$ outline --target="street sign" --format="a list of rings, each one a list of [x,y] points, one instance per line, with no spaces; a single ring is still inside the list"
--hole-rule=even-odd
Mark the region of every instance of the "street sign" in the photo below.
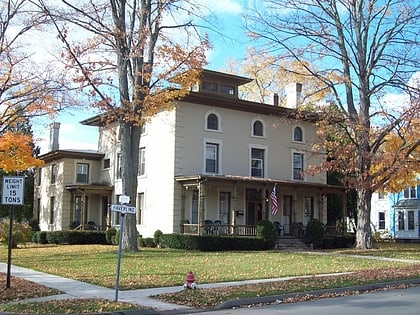
[[[111,211],[114,211],[119,212],[123,214],[136,214],[136,207],[129,206],[123,205],[111,205]]]
[[[125,195],[121,195],[120,197],[119,195],[119,203],[122,204],[126,204],[130,202],[130,197]]]
[[[12,177],[3,177],[2,201],[2,204],[7,205],[23,205],[24,201],[24,176],[14,176]]]

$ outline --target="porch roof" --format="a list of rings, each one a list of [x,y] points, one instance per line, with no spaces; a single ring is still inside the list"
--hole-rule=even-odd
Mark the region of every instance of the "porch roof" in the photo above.
[[[78,192],[76,191],[89,192],[99,192],[104,191],[109,192],[113,190],[113,186],[108,184],[73,184],[69,185],[66,185],[65,188],[66,190],[73,191]]]
[[[396,208],[400,208],[399,209],[403,208],[416,209],[420,209],[420,199],[403,199],[399,201],[392,207]]]
[[[241,184],[262,185],[272,187],[275,183],[279,186],[287,186],[297,188],[308,188],[319,189],[323,193],[345,193],[345,188],[341,186],[331,185],[319,183],[303,182],[294,181],[290,180],[284,180],[269,178],[263,178],[246,176],[230,175],[188,175],[186,176],[175,176],[175,180],[184,186],[194,186],[200,183],[209,182],[218,183],[224,182],[228,182],[234,184]]]

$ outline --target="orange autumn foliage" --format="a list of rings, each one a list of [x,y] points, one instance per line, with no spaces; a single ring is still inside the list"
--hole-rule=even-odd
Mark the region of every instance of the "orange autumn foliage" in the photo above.
[[[40,160],[33,157],[33,151],[31,146],[32,140],[31,135],[27,135],[18,133],[14,133],[10,131],[6,131],[3,135],[0,136],[0,167],[4,172],[8,173],[16,171],[22,171],[35,166],[39,166],[43,165],[43,161]]]

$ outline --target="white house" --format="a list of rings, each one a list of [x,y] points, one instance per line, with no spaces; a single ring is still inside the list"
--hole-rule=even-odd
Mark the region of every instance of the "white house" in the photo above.
[[[326,174],[310,176],[305,173],[307,166],[319,164],[326,156],[312,149],[317,136],[313,115],[296,121],[295,116],[300,86],[295,84],[288,107],[282,107],[277,104],[263,104],[241,100],[238,96],[238,87],[251,81],[247,78],[204,69],[201,80],[185,98],[174,103],[174,109],[156,114],[145,126],[141,136],[137,196],[129,196],[136,199],[137,209],[136,219],[139,232],[144,236],[151,236],[158,229],[165,233],[209,233],[254,235],[256,223],[263,219],[280,222],[284,234],[297,235],[311,218],[318,218],[322,222],[327,223],[327,198],[332,194],[344,194],[340,187],[327,185]],[[103,125],[100,115],[80,122],[99,128],[98,153],[61,151],[57,146],[41,157],[46,163],[38,172],[39,185],[35,189],[36,206],[35,213],[43,230],[68,229],[77,226],[84,228],[89,221],[94,228],[102,229],[119,223],[118,213],[110,212],[109,205],[118,202],[118,198],[122,193],[119,167],[120,155],[118,124]],[[272,199],[270,195],[276,185],[277,212],[272,212]]]

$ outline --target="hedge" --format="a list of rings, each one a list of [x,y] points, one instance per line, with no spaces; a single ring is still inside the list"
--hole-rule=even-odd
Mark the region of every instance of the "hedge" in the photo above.
[[[41,231],[35,232],[31,240],[36,243],[47,244],[107,244],[106,233],[105,231],[94,231],[65,230],[61,231]]]
[[[220,251],[243,250],[267,250],[272,249],[271,241],[269,241],[259,238],[225,236],[201,236],[193,235],[171,234],[163,234],[160,238],[162,246],[177,249],[189,250],[208,251]]]

